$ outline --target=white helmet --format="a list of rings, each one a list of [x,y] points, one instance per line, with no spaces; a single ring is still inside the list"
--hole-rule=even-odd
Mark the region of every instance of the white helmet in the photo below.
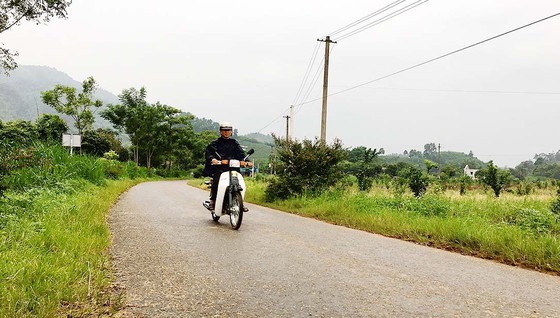
[[[232,124],[228,122],[221,122],[219,126],[219,129],[222,130],[232,130]]]

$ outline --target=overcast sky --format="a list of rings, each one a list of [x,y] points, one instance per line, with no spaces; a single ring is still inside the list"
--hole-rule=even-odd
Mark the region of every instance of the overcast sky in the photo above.
[[[217,1],[80,0],[70,5],[68,20],[53,20],[47,25],[23,24],[1,34],[0,40],[9,48],[19,51],[18,63],[26,65],[44,65],[54,67],[81,82],[91,74],[101,87],[117,95],[125,88],[145,86],[150,102],[158,101],[215,121],[230,120],[242,135],[253,132],[285,134],[285,116],[292,102],[298,104],[294,118],[294,137],[313,138],[320,134],[321,101],[307,102],[321,97],[323,73],[307,95],[308,85],[296,100],[297,94],[320,38],[390,4],[394,0],[353,0]],[[560,15],[524,29],[403,73],[329,97],[327,139],[340,138],[347,147],[364,146],[374,148],[383,147],[387,153],[399,153],[412,149],[422,150],[425,143],[440,143],[442,151],[472,152],[480,159],[511,167],[542,152],[556,152],[560,148]],[[329,84],[329,93],[337,93],[532,22],[560,12],[560,0],[431,0],[380,24],[332,44]],[[324,43],[319,50],[311,71],[310,83],[324,55]],[[362,26],[417,1],[407,0],[394,9],[358,25]]]

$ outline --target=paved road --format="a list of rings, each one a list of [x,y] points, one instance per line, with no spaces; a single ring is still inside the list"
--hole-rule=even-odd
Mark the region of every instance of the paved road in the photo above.
[[[292,215],[252,205],[239,231],[232,230],[226,218],[215,224],[201,204],[208,192],[187,186],[185,181],[166,181],[140,184],[124,194],[111,212],[110,223],[113,236],[112,253],[119,283],[126,288],[126,308],[119,315],[123,317],[560,317],[560,278],[413,244]]]

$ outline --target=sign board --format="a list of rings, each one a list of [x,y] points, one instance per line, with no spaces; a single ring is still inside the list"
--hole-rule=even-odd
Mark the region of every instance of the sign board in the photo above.
[[[81,147],[81,135],[77,134],[76,135],[72,134],[63,134],[62,139],[63,146],[70,147]]]

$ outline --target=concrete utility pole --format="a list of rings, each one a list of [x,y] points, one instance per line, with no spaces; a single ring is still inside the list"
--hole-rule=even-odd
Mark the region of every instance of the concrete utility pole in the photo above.
[[[286,118],[286,141],[290,140],[289,139],[289,124],[291,116],[290,116],[286,115],[288,116],[284,116],[282,117]]]
[[[321,142],[326,142],[326,131],[327,111],[327,107],[328,85],[328,79],[329,59],[330,43],[338,43],[330,40],[330,36],[326,36],[325,40],[318,39],[318,41],[326,43],[325,50],[324,78],[323,91],[322,107],[321,130],[321,134],[320,138]]]

